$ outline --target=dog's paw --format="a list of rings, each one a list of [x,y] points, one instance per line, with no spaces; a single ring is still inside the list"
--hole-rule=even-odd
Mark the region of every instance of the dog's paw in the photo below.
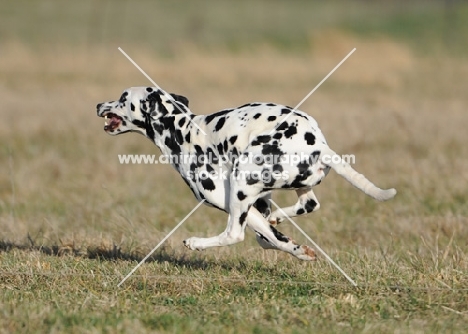
[[[283,222],[284,220],[284,218],[280,217],[275,217],[272,215],[269,219],[269,221],[270,225],[275,226]]]
[[[297,254],[294,254],[297,258],[306,261],[315,261],[316,259],[316,255],[314,249],[306,245],[301,245],[299,251]]]
[[[200,251],[204,249],[200,244],[200,238],[192,237],[183,241],[184,246],[192,250],[196,250]]]

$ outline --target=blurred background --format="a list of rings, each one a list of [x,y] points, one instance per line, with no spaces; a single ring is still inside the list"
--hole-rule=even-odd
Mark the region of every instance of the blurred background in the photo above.
[[[34,244],[48,245],[55,248],[68,247],[85,252],[102,245],[117,245],[131,252],[150,248],[197,203],[171,166],[119,165],[117,154],[160,154],[151,142],[137,135],[110,137],[103,132],[103,121],[94,114],[96,103],[118,98],[123,89],[151,84],[116,48],[121,47],[165,90],[189,97],[193,113],[204,114],[254,101],[268,101],[294,106],[340,61],[356,46],[356,52],[300,107],[318,121],[332,148],[341,154],[356,154],[356,168],[382,187],[395,187],[400,191],[395,200],[384,204],[375,203],[332,174],[316,189],[322,210],[298,220],[323,246],[378,249],[381,245],[437,237],[440,242],[454,237],[454,243],[466,248],[467,227],[468,130],[467,102],[468,72],[468,2],[460,0],[361,1],[243,1],[151,1],[107,0],[77,1],[47,0],[41,1],[0,1],[0,240],[3,248]],[[213,209],[201,208],[169,243],[180,248],[180,241],[189,235],[211,235],[224,230],[226,215]],[[286,204],[294,202],[294,195],[279,193],[277,201]],[[301,239],[291,228],[289,234]]]

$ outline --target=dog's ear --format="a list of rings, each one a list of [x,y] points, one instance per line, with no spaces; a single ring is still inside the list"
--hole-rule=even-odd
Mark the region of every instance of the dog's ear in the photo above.
[[[147,90],[149,93],[146,98],[146,101],[150,101],[161,102],[161,96],[159,95],[163,94],[158,92],[160,91],[149,91],[147,88]]]
[[[170,95],[174,98],[174,100],[181,103],[187,107],[188,107],[189,101],[186,97],[179,95],[171,93]]]

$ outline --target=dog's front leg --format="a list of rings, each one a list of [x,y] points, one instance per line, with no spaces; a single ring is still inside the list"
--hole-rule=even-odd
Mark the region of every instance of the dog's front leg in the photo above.
[[[258,188],[247,185],[236,180],[231,179],[230,185],[229,206],[229,216],[227,226],[224,232],[217,236],[208,238],[202,238],[194,237],[184,240],[184,245],[190,249],[195,250],[202,250],[211,247],[217,247],[231,245],[240,242],[244,240],[248,212],[250,208],[256,201],[260,192]]]

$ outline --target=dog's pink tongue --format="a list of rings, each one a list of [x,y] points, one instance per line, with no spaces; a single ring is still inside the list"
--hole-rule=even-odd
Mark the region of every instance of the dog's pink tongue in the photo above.
[[[117,125],[120,121],[121,120],[117,117],[113,116],[110,120],[110,126],[112,126]]]
[[[118,117],[114,115],[111,115],[110,118],[107,119],[106,123],[107,123],[104,128],[106,131],[115,129],[116,128],[120,125],[121,121],[122,120]]]

